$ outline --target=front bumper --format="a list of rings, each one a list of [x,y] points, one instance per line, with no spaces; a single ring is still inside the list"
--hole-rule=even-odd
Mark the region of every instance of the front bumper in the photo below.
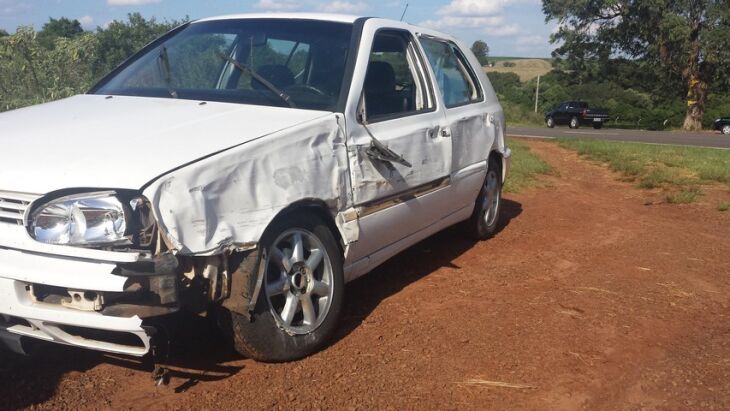
[[[13,248],[24,233],[22,226],[0,224],[0,335],[5,335],[6,345],[8,339],[15,336],[40,340],[107,352],[141,357],[148,353],[151,347],[151,336],[139,315],[133,315],[134,309],[105,316],[101,310],[73,308],[64,303],[40,300],[34,290],[45,287],[76,292],[79,296],[108,294],[123,297],[128,295],[130,277],[116,274],[130,271],[123,268],[140,259],[139,254],[80,249],[69,247],[55,247],[49,248],[42,244],[31,245],[41,250],[25,250]],[[66,250],[74,255],[70,256],[59,255]],[[102,259],[88,258],[90,255]]]

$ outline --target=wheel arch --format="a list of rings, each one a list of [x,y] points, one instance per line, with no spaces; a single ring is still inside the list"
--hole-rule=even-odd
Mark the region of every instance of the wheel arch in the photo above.
[[[499,166],[499,170],[500,176],[503,184],[506,177],[503,171],[507,168],[506,159],[503,153],[495,149],[490,152],[487,162],[488,167],[493,162]]]
[[[343,235],[336,223],[332,210],[324,200],[313,198],[306,198],[295,201],[281,210],[271,219],[262,233],[262,237],[266,234],[271,227],[281,220],[291,215],[299,213],[311,213],[322,219],[335,237],[340,253],[344,256],[345,244]]]
[[[324,200],[312,198],[306,198],[294,202],[283,208],[271,218],[261,233],[256,248],[248,251],[231,253],[228,258],[229,267],[235,267],[232,277],[231,297],[223,301],[223,306],[229,310],[249,318],[254,309],[259,296],[263,272],[261,270],[261,261],[265,256],[265,251],[261,249],[261,240],[271,232],[272,227],[289,216],[301,213],[311,213],[322,219],[335,238],[340,254],[344,258],[345,245],[343,241],[343,236],[337,225],[331,211]]]

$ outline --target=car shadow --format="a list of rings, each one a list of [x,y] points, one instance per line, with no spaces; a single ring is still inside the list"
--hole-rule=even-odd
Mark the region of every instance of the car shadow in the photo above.
[[[460,224],[446,229],[418,243],[390,259],[366,275],[348,284],[346,291],[346,305],[340,327],[333,339],[333,344],[344,338],[361,325],[364,321],[382,301],[399,292],[409,285],[424,278],[443,267],[458,268],[453,261],[473,247],[479,241],[468,238]],[[503,198],[501,221],[494,235],[495,238],[508,227],[510,223],[522,213],[522,203]]]
[[[0,409],[20,409],[31,408],[52,398],[59,387],[59,383],[68,373],[75,372],[83,373],[103,364],[109,364],[128,369],[149,373],[149,383],[152,388],[155,383],[151,375],[155,365],[149,356],[141,359],[74,348],[50,343],[39,342],[31,345],[28,356],[22,356],[6,352],[0,352],[0,396],[3,400]],[[213,322],[206,318],[191,314],[180,314],[169,319],[166,323],[169,328],[173,328],[175,324],[184,324],[184,327],[175,327],[175,342],[169,346],[169,354],[161,365],[169,369],[167,380],[172,380],[171,388],[177,393],[183,392],[200,383],[221,380],[231,377],[243,369],[243,365],[237,366],[225,365],[244,358],[231,348],[226,339]]]
[[[436,234],[411,247],[388,261],[367,275],[347,285],[346,294],[346,305],[340,327],[330,344],[335,344],[359,327],[381,302],[413,283],[444,267],[458,267],[452,262],[476,244],[475,240],[468,239],[459,226],[454,226]],[[102,364],[110,364],[138,371],[150,372],[150,387],[154,384],[152,377],[153,364],[150,359],[138,359],[101,353],[46,343],[38,343],[30,356],[26,357],[0,352],[0,396],[3,400],[2,409],[20,409],[29,408],[51,399],[59,387],[60,381],[70,372],[86,372]],[[171,388],[176,392],[183,392],[200,383],[225,379],[237,374],[244,366],[225,365],[244,359],[232,349],[224,336],[210,319],[192,315],[181,314],[171,319],[186,326],[177,328],[175,342],[170,348],[169,359],[163,364],[170,367],[170,374],[175,384]],[[522,205],[518,202],[503,198],[502,219],[495,236],[499,236],[522,212]]]

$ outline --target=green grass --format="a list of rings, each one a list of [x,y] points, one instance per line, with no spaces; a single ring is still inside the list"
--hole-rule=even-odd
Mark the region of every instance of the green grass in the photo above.
[[[701,191],[699,187],[694,186],[681,191],[667,195],[666,198],[667,203],[672,204],[687,204],[695,202],[702,195]]]
[[[525,188],[537,185],[537,175],[555,174],[553,168],[532,152],[528,146],[523,142],[513,139],[508,139],[507,145],[512,149],[512,158],[510,171],[504,189],[507,192],[518,192]]]
[[[730,202],[724,202],[726,203],[722,203],[718,206],[718,210],[722,212],[729,211],[730,211]]]
[[[722,150],[692,147],[655,145],[606,141],[571,139],[558,139],[559,144],[591,159],[607,163],[611,169],[620,172],[627,181],[636,181],[639,187],[649,189],[661,188],[672,192],[667,197],[667,202],[677,204],[694,202],[702,195],[698,185],[720,183],[730,187],[730,150]]]

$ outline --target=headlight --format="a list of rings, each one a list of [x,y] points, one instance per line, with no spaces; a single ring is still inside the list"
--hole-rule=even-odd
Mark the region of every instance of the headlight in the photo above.
[[[93,245],[118,243],[128,241],[125,235],[127,226],[123,204],[116,196],[114,192],[99,192],[75,195],[59,198],[39,207],[31,214],[29,230],[32,236],[40,242],[62,245]]]

